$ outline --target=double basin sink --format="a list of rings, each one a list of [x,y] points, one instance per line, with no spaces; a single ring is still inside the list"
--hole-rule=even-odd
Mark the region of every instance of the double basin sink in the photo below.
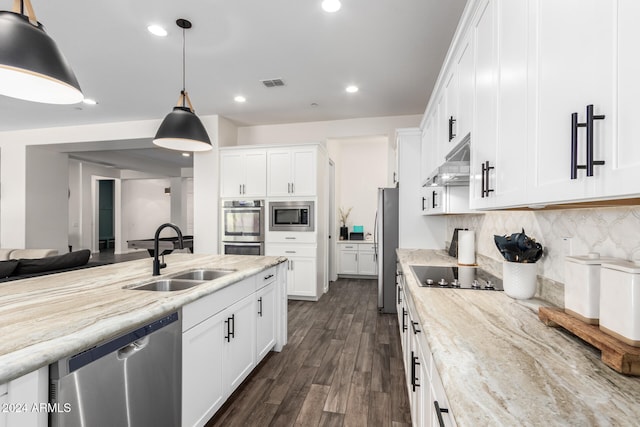
[[[149,291],[157,291],[162,292],[179,291],[188,289],[206,282],[211,281],[235,272],[237,270],[221,269],[197,269],[181,273],[178,273],[172,276],[151,281],[140,284],[124,287],[127,289]]]

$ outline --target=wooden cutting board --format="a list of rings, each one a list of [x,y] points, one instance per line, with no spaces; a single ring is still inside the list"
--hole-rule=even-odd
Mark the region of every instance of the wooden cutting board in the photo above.
[[[545,325],[553,327],[561,327],[590,344],[597,348],[601,351],[601,360],[608,366],[620,373],[628,375],[640,376],[640,348],[631,346],[601,331],[598,326],[586,323],[565,313],[563,309],[552,307],[539,307],[539,318]]]

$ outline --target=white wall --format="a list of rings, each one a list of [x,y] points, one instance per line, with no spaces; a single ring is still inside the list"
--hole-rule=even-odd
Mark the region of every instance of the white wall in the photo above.
[[[171,194],[165,194],[165,188],[170,187],[170,179],[150,179],[148,180],[122,180],[122,194],[123,206],[122,211],[124,240],[143,239],[153,238],[156,230],[161,224],[170,222],[171,206]],[[162,231],[161,236],[176,236],[175,231],[168,229]]]
[[[57,249],[59,253],[68,252],[68,155],[37,148],[28,147],[26,151],[26,195],[25,248],[46,248]]]
[[[238,145],[268,144],[272,145],[287,144],[298,144],[308,142],[323,142],[330,138],[347,138],[377,135],[395,135],[395,128],[414,127],[419,125],[422,115],[408,115],[404,116],[380,117],[343,120],[283,124],[245,127],[237,128]],[[396,141],[391,141],[392,146]]]
[[[345,211],[352,207],[347,223],[349,231],[353,231],[353,225],[363,225],[365,233],[373,233],[374,229],[375,214],[377,206],[377,188],[388,186],[388,144],[389,138],[385,136],[338,139],[330,139],[327,143],[328,152],[335,164],[336,178],[336,209],[341,208]],[[339,216],[335,226],[340,227]]]

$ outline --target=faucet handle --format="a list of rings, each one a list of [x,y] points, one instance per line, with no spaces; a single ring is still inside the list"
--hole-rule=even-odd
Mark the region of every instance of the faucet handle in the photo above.
[[[164,251],[161,255],[161,260],[159,266],[160,269],[164,268],[168,265],[165,263],[164,256]]]

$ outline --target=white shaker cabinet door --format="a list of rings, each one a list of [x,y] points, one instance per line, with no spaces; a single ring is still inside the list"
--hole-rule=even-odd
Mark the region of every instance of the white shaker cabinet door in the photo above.
[[[274,282],[256,292],[256,298],[257,306],[256,310],[257,314],[256,343],[257,341],[257,358],[256,363],[262,360],[267,353],[272,349],[276,341],[276,283]]]
[[[291,152],[288,150],[269,150],[268,155],[268,187],[267,196],[287,196],[291,195],[291,174],[290,170],[291,160]]]
[[[638,42],[640,38],[640,2],[636,0],[619,0],[611,3],[617,3],[617,57],[615,81],[615,117],[613,117],[615,132],[612,145],[609,154],[610,163],[609,167],[610,173],[606,178],[606,194],[625,196],[640,193],[640,128],[637,121],[640,116],[640,56],[638,56]]]
[[[292,195],[297,196],[315,196],[317,192],[316,187],[316,177],[317,173],[315,148],[311,148],[307,149],[298,149],[292,152],[292,163],[291,167],[292,171]]]
[[[527,160],[535,165],[530,173],[529,198],[533,203],[558,202],[588,198],[602,194],[603,179],[612,159],[607,152],[606,146],[612,143],[612,123],[613,17],[614,1],[590,0],[537,0],[532,3],[531,26],[531,89],[533,93],[529,101],[531,122],[530,129],[530,154]],[[572,113],[577,113],[577,122],[586,123],[586,107],[593,104],[595,115],[605,115],[605,120],[594,120],[594,160],[605,160],[605,166],[595,165],[593,177],[587,176],[585,169],[577,169],[576,179],[571,179]],[[580,126],[577,130],[577,165],[585,165],[587,145],[586,128]]]
[[[221,197],[237,197],[242,195],[242,184],[244,184],[244,167],[242,154],[238,152],[229,153],[223,152],[220,156],[220,189]]]
[[[262,151],[248,151],[244,157],[244,178],[243,197],[264,197],[266,194],[266,152]]]
[[[470,203],[472,208],[485,208],[493,206],[495,197],[496,179],[495,181],[496,153],[498,69],[497,57],[496,0],[483,1],[473,22],[471,29],[474,45],[475,84],[474,118],[472,136],[470,174]]]
[[[256,343],[256,322],[255,299],[255,295],[251,295],[236,303],[224,312],[225,322],[224,338],[225,350],[223,363],[224,367],[225,383],[230,387],[229,392],[233,392],[249,374],[255,365]]]
[[[204,425],[209,418],[217,411],[224,402],[226,395],[226,388],[223,380],[224,322],[225,318],[220,314],[208,319],[190,329],[183,334],[182,369],[182,426]]]

